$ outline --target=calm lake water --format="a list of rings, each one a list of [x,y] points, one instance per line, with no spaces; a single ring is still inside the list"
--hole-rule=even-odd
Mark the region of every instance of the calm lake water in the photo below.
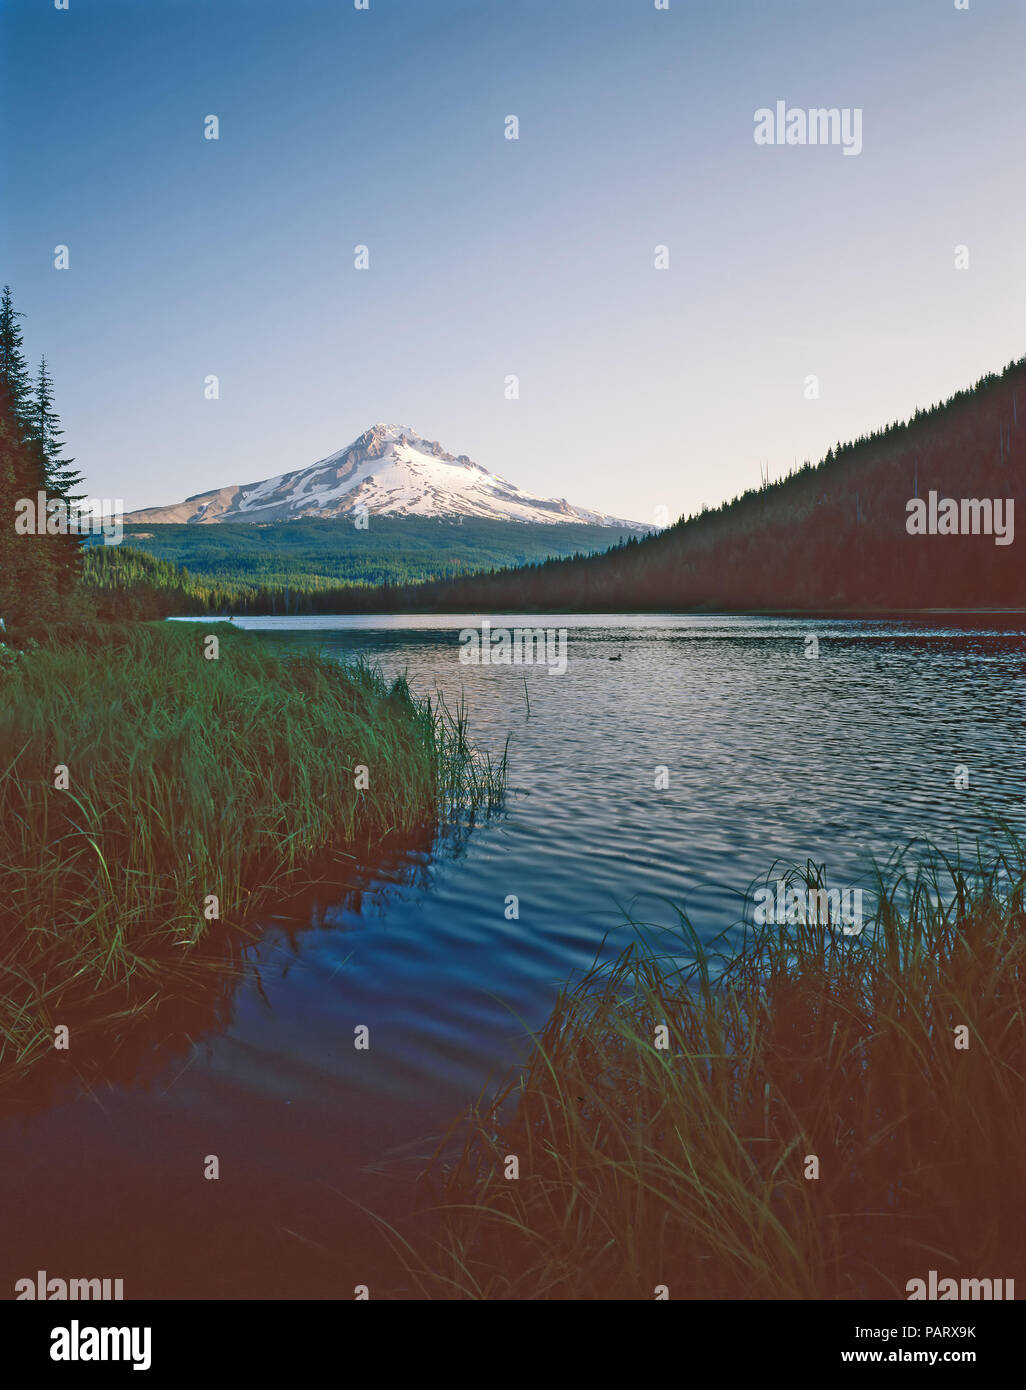
[[[969,626],[676,616],[492,618],[492,625],[566,627],[568,668],[461,665],[457,634],[473,617],[254,619],[238,623],[289,649],[311,643],[340,658],[362,656],[408,678],[417,693],[466,699],[474,742],[497,753],[510,738],[510,794],[506,811],[456,842],[422,847],[269,915],[250,971],[224,999],[221,1019],[155,1033],[139,1074],[110,1063],[117,1080],[56,1092],[0,1123],[0,1296],[12,1297],[14,1280],[45,1268],[52,1276],[124,1278],[126,1297],[347,1297],[358,1282],[404,1284],[371,1243],[356,1200],[386,1212],[439,1133],[523,1052],[525,1032],[545,1021],[557,986],[590,964],[605,935],[618,946],[631,937],[624,915],[669,924],[679,903],[706,940],[738,921],[749,886],[778,860],[825,862],[831,886],[871,885],[872,862],[914,836],[970,851],[998,816],[1026,834],[1022,719],[1026,654],[1022,632],[983,618]],[[204,1157],[219,1156],[220,1181],[202,1180]],[[354,1028],[369,1026],[371,1049],[354,1050]],[[969,789],[955,789],[956,767],[968,768]],[[520,901],[517,921],[505,915],[510,894]],[[819,640],[818,658],[807,658],[809,633]]]

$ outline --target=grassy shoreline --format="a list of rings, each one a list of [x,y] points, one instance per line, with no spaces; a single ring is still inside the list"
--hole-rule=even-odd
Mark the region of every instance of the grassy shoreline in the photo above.
[[[424,1179],[429,1202],[404,1235],[389,1228],[388,1236],[422,1297],[444,1299],[652,1299],[663,1284],[673,1299],[902,1299],[908,1281],[938,1269],[942,1278],[1024,1278],[1026,1145],[1026,849],[1017,844],[987,865],[895,860],[881,875],[875,913],[860,937],[845,938],[828,925],[749,928],[739,956],[705,951],[680,912],[678,929],[640,929],[618,958],[562,992],[527,1061],[448,1135]],[[808,869],[791,877],[815,888],[822,874]],[[660,1023],[668,1026],[669,1048],[655,1045]],[[511,1154],[519,1160],[519,1178],[506,1177]]]
[[[204,938],[250,916],[268,896],[294,885],[313,856],[336,847],[372,844],[498,804],[507,768],[478,757],[468,745],[465,716],[415,700],[402,679],[390,684],[364,665],[343,666],[313,653],[279,656],[228,624],[205,625],[100,624],[17,656],[7,651],[0,675],[0,975],[0,1068],[27,1063],[53,1050],[55,1025],[69,1022],[99,992],[107,999],[108,1019],[160,996],[164,980],[179,975]],[[216,660],[204,656],[210,634],[220,642]],[[67,787],[55,786],[60,766],[67,767]]]

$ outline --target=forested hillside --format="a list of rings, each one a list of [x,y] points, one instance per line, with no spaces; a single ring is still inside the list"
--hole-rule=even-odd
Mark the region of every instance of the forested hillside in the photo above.
[[[544,524],[493,519],[371,515],[362,529],[349,518],[309,518],[268,523],[223,523],[212,527],[183,524],[124,524],[125,545],[186,568],[196,583],[232,591],[286,588],[300,589],[349,584],[415,584],[427,579],[456,577],[477,571],[521,565],[549,558],[601,552],[630,533],[605,526],[567,523]]]
[[[625,542],[602,555],[556,560],[436,582],[368,587],[319,585],[270,588],[230,598],[236,612],[263,613],[303,612],[519,610],[639,611],[677,609],[752,611],[873,611],[1026,606],[1026,576],[1019,543],[997,544],[994,534],[910,534],[908,503],[915,498],[1012,500],[1011,521],[1026,527],[1023,481],[1026,471],[1026,358],[947,400],[871,435],[833,448],[818,465],[807,465],[781,481],[681,521],[657,536]],[[198,611],[218,610],[224,597],[212,589],[192,594]]]
[[[831,450],[819,465],[804,467],[777,484],[749,492],[722,507],[682,520],[660,535],[626,545],[601,557],[545,565],[445,586],[430,586],[419,598],[423,605],[584,609],[603,611],[659,609],[797,610],[865,610],[1026,605],[1026,567],[1021,556],[1026,535],[1006,545],[987,535],[909,535],[907,503],[914,498],[1014,499],[1019,525],[1026,529],[1026,358],[931,409],[917,411],[910,419]]]

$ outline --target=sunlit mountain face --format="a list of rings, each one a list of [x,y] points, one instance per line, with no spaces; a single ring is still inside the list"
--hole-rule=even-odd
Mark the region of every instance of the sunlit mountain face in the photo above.
[[[368,514],[426,517],[460,516],[537,523],[585,523],[642,531],[648,527],[571,504],[561,498],[542,498],[526,492],[465,456],[448,453],[437,441],[428,441],[406,426],[378,423],[342,450],[307,467],[248,485],[231,485],[194,496],[174,506],[143,509],[127,519],[156,523],[203,523],[282,520],[303,517],[337,517],[365,509]]]

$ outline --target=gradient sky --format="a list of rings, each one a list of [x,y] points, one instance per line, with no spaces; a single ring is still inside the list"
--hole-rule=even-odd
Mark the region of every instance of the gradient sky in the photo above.
[[[1026,6],[1015,0],[853,0],[671,0],[668,12],[645,0],[373,0],[365,13],[346,0],[71,0],[66,13],[41,0],[8,0],[2,9],[4,164],[0,281],[11,282],[32,359],[47,353],[70,446],[91,492],[138,508],[312,464],[378,421],[402,423],[536,492],[648,522],[662,505],[675,517],[757,484],[762,460],[775,478],[799,460],[945,396],[1026,352],[1026,183],[1022,175]],[[863,107],[863,149],[756,146],[753,113],[780,100],[792,106]],[[353,246],[370,247],[371,270],[353,270]],[[70,247],[70,270],[52,268],[57,243]],[[670,270],[653,269],[655,245],[670,247]],[[222,398],[204,400],[203,380],[218,374]],[[807,374],[821,377],[821,399],[803,398]],[[202,138],[208,113],[221,121],[219,142]],[[506,115],[519,116],[520,141],[503,139]],[[520,376],[520,400],[504,399],[506,374]],[[956,244],[969,245],[970,270],[954,269]]]

